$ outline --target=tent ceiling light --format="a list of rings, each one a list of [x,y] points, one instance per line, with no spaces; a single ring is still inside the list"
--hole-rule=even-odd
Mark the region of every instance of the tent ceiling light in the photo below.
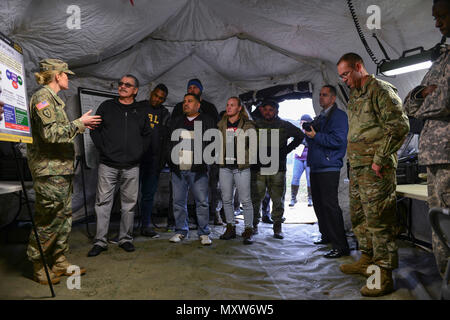
[[[395,60],[383,60],[378,66],[378,73],[387,76],[393,76],[410,72],[420,70],[427,69],[431,67],[432,63],[432,49],[424,51],[423,47],[417,48],[405,51],[399,59]],[[413,55],[407,56],[408,53],[414,52],[420,50],[420,52]]]
[[[420,47],[409,50],[403,52],[402,56],[396,60],[392,60],[388,57],[384,60],[377,64],[377,75],[392,76],[420,70],[429,69],[432,65],[432,63],[438,59],[442,52],[441,49],[445,47],[446,37],[442,37],[441,41],[432,48],[428,50],[424,50],[423,47]],[[417,51],[418,53],[411,55],[407,55]]]

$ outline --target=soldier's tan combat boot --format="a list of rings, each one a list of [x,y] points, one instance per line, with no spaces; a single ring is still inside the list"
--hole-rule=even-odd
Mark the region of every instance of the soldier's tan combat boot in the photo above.
[[[33,280],[43,285],[48,285],[48,281],[45,270],[44,265],[39,261],[35,262],[33,262]],[[60,278],[53,273],[51,269],[47,267],[49,274],[50,280],[52,284],[56,284],[60,282]]]
[[[64,255],[60,255],[55,261],[53,266],[52,268],[52,272],[58,277],[63,275],[67,276],[71,276],[74,272],[70,273],[67,270],[72,264],[68,262],[67,258]],[[80,270],[80,275],[82,275],[86,273],[86,269],[79,266]]]
[[[346,274],[358,274],[362,275],[366,277],[368,277],[372,274],[367,273],[367,268],[371,265],[373,264],[372,257],[364,253],[363,252],[359,260],[354,263],[350,264],[344,264],[339,267],[342,272]]]
[[[360,291],[363,296],[370,297],[378,297],[386,295],[393,292],[394,290],[394,282],[392,276],[392,270],[387,269],[380,267],[380,286],[375,286],[375,288],[371,289],[369,289],[367,285],[363,287]],[[377,280],[378,279],[375,279],[375,285]]]

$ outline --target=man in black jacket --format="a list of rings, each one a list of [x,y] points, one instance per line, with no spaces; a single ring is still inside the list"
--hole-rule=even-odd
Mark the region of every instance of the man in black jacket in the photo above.
[[[141,111],[144,117],[148,120],[147,125],[152,129],[151,142],[149,147],[145,152],[142,158],[140,169],[140,201],[142,221],[141,234],[147,237],[156,238],[160,235],[155,232],[151,225],[151,219],[154,196],[157,190],[158,185],[159,175],[164,166],[166,161],[165,152],[169,140],[168,133],[168,123],[170,114],[166,107],[162,105],[166,100],[168,93],[167,87],[163,84],[158,84],[151,92],[149,101],[142,101]]]
[[[273,224],[273,220],[271,218],[270,197],[269,193],[268,192],[266,188],[266,192],[263,200],[262,201],[261,212],[262,216],[261,221],[268,224]],[[251,111],[251,115],[254,121],[258,120],[263,119],[262,112],[263,107],[262,103],[260,106],[256,108],[252,113]],[[258,233],[257,227],[255,230],[254,228],[254,233]]]
[[[170,154],[170,164],[172,175],[173,201],[173,206],[175,221],[175,234],[169,241],[177,243],[187,236],[189,231],[187,207],[187,199],[189,190],[191,190],[194,196],[196,205],[196,213],[198,225],[198,234],[203,245],[211,245],[211,240],[209,237],[210,231],[208,223],[209,219],[208,188],[208,165],[204,162],[203,152],[207,144],[203,139],[203,135],[207,129],[216,128],[216,122],[206,114],[199,112],[200,106],[200,98],[194,94],[187,93],[184,98],[183,109],[185,115],[181,117],[172,118],[169,131],[171,139]],[[195,127],[201,127],[200,131],[196,130]]]
[[[219,167],[216,165],[211,165],[208,174],[210,209],[210,220],[213,220],[215,225],[222,225],[222,221],[220,217],[220,206],[221,208],[220,189],[218,188],[219,174]],[[187,93],[193,93],[200,97],[200,107],[199,112],[209,115],[216,124],[220,121],[219,114],[215,105],[202,98],[203,86],[199,79],[190,79],[187,85]],[[179,102],[174,108],[171,117],[173,119],[177,117],[184,116],[183,107],[183,102]]]
[[[149,146],[151,137],[151,131],[146,119],[139,111],[139,104],[135,100],[139,85],[137,78],[132,75],[125,75],[120,79],[118,88],[119,98],[112,99],[104,101],[99,107],[96,114],[101,116],[103,120],[100,126],[89,133],[100,155],[100,163],[98,169],[98,180],[95,209],[97,217],[97,230],[93,248],[88,253],[89,257],[96,256],[107,249],[107,236],[110,217],[116,186],[120,185],[121,201],[121,219],[119,237],[119,246],[128,252],[135,251],[132,243],[133,235],[134,213],[137,201],[139,182],[139,166],[143,153]]]
[[[261,130],[268,130],[267,141],[267,155],[271,162],[265,163],[263,158],[259,157],[258,165],[252,166],[252,199],[254,210],[254,230],[259,223],[261,202],[265,195],[267,189],[272,200],[273,204],[272,216],[274,237],[278,239],[283,239],[282,229],[282,225],[284,210],[284,200],[286,188],[286,161],[287,155],[299,145],[304,140],[304,135],[301,130],[289,122],[281,119],[278,116],[279,105],[276,101],[268,100],[263,102],[261,112],[263,119],[256,120],[256,127],[259,132],[259,139],[261,139]],[[272,153],[273,149],[278,149],[278,157]],[[295,138],[288,145],[288,141],[290,137]],[[278,134],[278,140],[275,140],[276,134]],[[261,149],[261,140],[258,146]],[[257,153],[261,156],[261,150]],[[275,165],[278,161],[278,166]]]

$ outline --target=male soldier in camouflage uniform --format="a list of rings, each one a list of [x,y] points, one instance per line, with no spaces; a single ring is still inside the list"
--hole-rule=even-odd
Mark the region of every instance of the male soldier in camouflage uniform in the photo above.
[[[68,250],[68,237],[71,230],[72,220],[71,196],[72,192],[72,179],[74,172],[74,149],[73,140],[77,134],[84,132],[85,128],[95,127],[101,120],[99,116],[90,116],[91,110],[78,119],[70,122],[64,110],[65,104],[57,95],[58,91],[68,89],[68,74],[74,74],[63,61],[55,59],[45,59],[40,62],[40,73],[35,74],[39,84],[45,85],[33,95],[30,102],[30,113],[32,129],[33,144],[27,145],[27,152],[28,162],[33,178],[36,197],[35,204],[35,223],[44,254],[53,264],[53,268],[49,272],[52,283],[58,283],[60,275],[69,275],[67,269],[70,265],[64,255]],[[47,280],[36,241],[35,236],[31,233],[27,252],[27,256],[34,266],[34,280],[42,284],[47,284]],[[85,269],[81,269],[81,274],[85,273]]]
[[[337,67],[340,77],[351,89],[350,99],[348,105],[349,125],[347,154],[350,164],[350,212],[353,230],[359,242],[362,255],[358,262],[340,266],[341,271],[348,274],[362,274],[367,276],[367,266],[374,264],[381,268],[381,288],[370,289],[365,285],[361,290],[361,294],[365,296],[381,296],[394,291],[392,272],[398,265],[398,255],[395,241],[396,211],[396,183],[397,151],[401,146],[409,130],[409,121],[402,109],[402,102],[397,93],[397,89],[387,82],[377,79],[366,71],[362,58],[355,53],[348,53],[339,60]]]
[[[450,95],[449,91],[450,77],[450,45],[442,46],[440,56],[423,79],[421,85],[412,90],[407,96],[404,107],[408,115],[426,121],[420,136],[419,153],[419,164],[427,166],[428,193],[428,207],[449,208],[450,204],[450,142],[449,138],[450,128]],[[450,37],[450,0],[434,0],[433,15],[436,20],[436,26],[446,38]],[[432,235],[432,245],[438,267],[442,277],[446,269],[449,254],[433,230]]]

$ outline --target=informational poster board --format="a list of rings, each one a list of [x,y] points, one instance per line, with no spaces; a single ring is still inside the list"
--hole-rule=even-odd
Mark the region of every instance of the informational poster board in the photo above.
[[[0,121],[0,141],[6,141],[15,142],[32,143],[31,124],[28,107],[23,54],[21,47],[0,33],[0,99],[4,104],[4,112]]]
[[[82,115],[92,109],[92,115],[95,114],[98,108],[103,101],[117,97],[119,94],[111,92],[85,88],[79,87],[78,90],[81,112]],[[83,139],[84,155],[86,165],[90,168],[94,168],[98,166],[98,162],[99,158],[98,153],[94,144],[90,136],[90,130],[86,129],[83,135]]]

